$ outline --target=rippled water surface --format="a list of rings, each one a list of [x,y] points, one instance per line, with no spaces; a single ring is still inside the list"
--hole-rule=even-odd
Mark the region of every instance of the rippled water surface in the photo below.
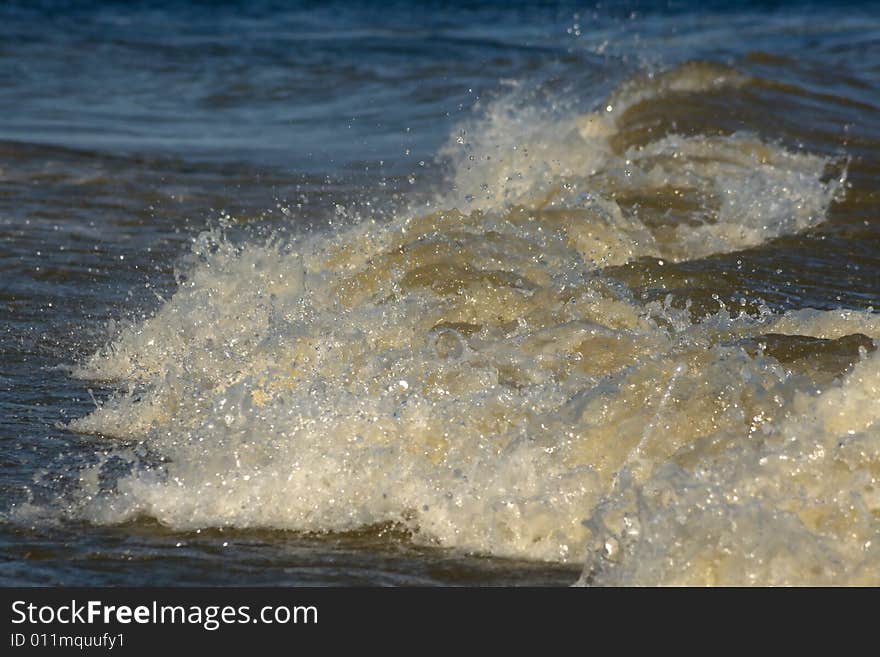
[[[0,578],[3,584],[497,584],[880,584],[880,68],[880,5],[801,3],[613,3],[600,5],[501,3],[266,3],[5,3],[0,9]]]

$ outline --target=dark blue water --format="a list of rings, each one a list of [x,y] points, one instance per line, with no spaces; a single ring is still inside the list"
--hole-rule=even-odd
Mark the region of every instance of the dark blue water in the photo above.
[[[110,528],[62,518],[50,509],[76,487],[78,467],[112,448],[112,439],[74,434],[64,424],[91,411],[113,388],[77,380],[64,369],[101,347],[115,331],[108,321],[144,318],[175,291],[175,267],[199,231],[223,221],[238,238],[323,229],[345,215],[386,217],[397,208],[417,204],[449,185],[448,162],[439,154],[461,126],[478,118],[494,100],[517,89],[515,104],[538,107],[542,117],[595,109],[627,77],[697,60],[732,66],[763,81],[742,93],[707,95],[651,109],[640,128],[649,131],[674,123],[682,130],[698,125],[723,134],[746,129],[774,142],[829,157],[848,158],[850,192],[823,229],[744,252],[680,265],[680,276],[663,288],[699,300],[710,289],[732,295],[745,290],[776,307],[877,308],[880,289],[880,4],[688,2],[558,3],[480,2],[12,2],[0,5],[0,510],[0,584],[565,584],[576,580],[580,568],[421,547],[396,532],[369,528],[351,534],[307,535],[284,531],[205,528],[197,534],[161,526],[149,518]],[[617,275],[634,289],[661,297],[654,271],[633,268]],[[47,510],[22,520],[8,511],[26,502]]]

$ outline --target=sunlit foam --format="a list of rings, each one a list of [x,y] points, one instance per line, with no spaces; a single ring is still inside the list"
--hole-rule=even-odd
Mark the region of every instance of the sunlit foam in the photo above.
[[[880,320],[868,312],[841,311],[739,314],[724,308],[700,320],[669,303],[644,302],[603,274],[603,268],[647,256],[682,261],[750,246],[818,224],[843,187],[837,164],[748,135],[667,135],[620,152],[611,141],[622,129],[619,111],[671,91],[693,93],[744,82],[730,69],[691,64],[664,77],[627,83],[593,115],[543,119],[537,110],[509,111],[500,99],[477,124],[455,132],[446,153],[456,160],[448,192],[437,198],[438,210],[275,243],[233,243],[218,232],[204,233],[195,245],[178,290],[151,319],[129,327],[77,369],[78,376],[116,382],[121,392],[70,426],[75,431],[140,440],[163,459],[159,465],[138,464],[107,493],[98,489],[102,463],[81,472],[82,496],[72,513],[96,523],[115,523],[145,514],[173,528],[228,526],[335,532],[391,522],[407,529],[418,542],[495,555],[579,563],[586,559],[584,583],[877,583],[880,358],[873,350]]]

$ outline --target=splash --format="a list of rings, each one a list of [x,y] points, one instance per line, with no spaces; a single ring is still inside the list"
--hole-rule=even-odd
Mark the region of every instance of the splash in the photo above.
[[[128,328],[76,370],[79,377],[114,381],[122,391],[70,428],[142,442],[163,462],[135,467],[108,492],[99,491],[102,463],[83,472],[77,516],[103,524],[146,515],[175,528],[227,526],[337,532],[388,522],[408,529],[415,541],[488,554],[585,563],[584,583],[876,583],[879,432],[876,404],[880,363],[874,348],[880,325],[877,315],[849,311],[736,314],[725,308],[702,318],[667,301],[645,303],[603,269],[642,258],[686,260],[751,246],[816,225],[842,190],[843,172],[835,163],[745,134],[666,135],[640,143],[627,136],[627,110],[670,94],[693,94],[746,82],[735,70],[693,63],[664,75],[626,83],[594,114],[551,119],[494,105],[468,139],[458,132],[447,152],[456,160],[448,192],[436,200],[442,210],[276,242],[234,244],[215,230],[197,240],[176,294],[150,319]]]

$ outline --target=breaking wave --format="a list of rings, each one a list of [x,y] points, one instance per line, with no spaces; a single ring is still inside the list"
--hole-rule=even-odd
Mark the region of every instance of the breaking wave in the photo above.
[[[144,515],[181,530],[208,526],[267,527],[304,531],[342,531],[390,523],[404,528],[419,542],[488,554],[585,564],[582,584],[880,583],[880,407],[876,403],[880,389],[880,317],[869,312],[800,310],[779,314],[761,305],[748,313],[722,305],[707,315],[668,300],[646,302],[606,270],[625,263],[654,267],[742,249],[816,226],[845,190],[845,164],[738,132],[646,131],[630,119],[644,105],[749,84],[741,73],[719,65],[693,63],[625,83],[593,114],[554,117],[498,99],[477,122],[455,131],[444,153],[455,165],[430,214],[402,213],[390,221],[363,220],[348,228],[273,241],[236,243],[215,229],[198,238],[177,291],[150,319],[128,327],[75,371],[81,378],[112,381],[121,392],[69,428],[124,439],[112,455],[136,464],[108,491],[101,481],[110,456],[82,472],[77,516],[96,523],[116,523]],[[139,444],[161,458],[145,464]]]

